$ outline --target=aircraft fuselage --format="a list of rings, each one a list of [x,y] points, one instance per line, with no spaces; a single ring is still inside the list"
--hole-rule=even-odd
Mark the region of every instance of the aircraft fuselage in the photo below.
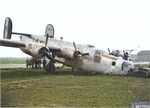
[[[99,73],[110,74],[123,75],[127,75],[130,70],[134,69],[133,63],[132,62],[123,60],[121,57],[117,57],[109,55],[108,55],[106,51],[92,47],[87,46],[87,45],[76,44],[77,49],[82,53],[89,53],[89,55],[83,56],[76,61],[74,60],[65,59],[65,56],[63,56],[64,60],[62,61],[60,61],[61,62],[69,66],[77,68],[82,70],[91,71],[93,73]],[[71,42],[64,42],[66,41],[50,38],[48,40],[48,46],[61,48],[63,47],[70,48],[74,49],[73,43]],[[22,36],[21,39],[21,41],[27,41],[41,43],[45,43],[46,37],[44,36],[39,36],[33,35],[30,37]],[[57,52],[56,55],[61,58],[62,56],[62,55],[61,52]],[[59,58],[56,58],[57,61],[59,61],[59,60]],[[70,51],[69,49],[68,51]],[[60,54],[61,56],[59,56]]]

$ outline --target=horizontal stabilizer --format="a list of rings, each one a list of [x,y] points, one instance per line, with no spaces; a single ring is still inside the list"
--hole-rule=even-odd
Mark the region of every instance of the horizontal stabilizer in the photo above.
[[[12,32],[13,25],[12,22],[11,18],[7,17],[5,20],[4,26],[4,30],[3,37],[5,39],[11,39],[11,34],[21,35],[30,36],[31,36],[31,34],[21,33]]]
[[[12,34],[20,35],[31,36],[31,34],[21,33],[12,32]]]

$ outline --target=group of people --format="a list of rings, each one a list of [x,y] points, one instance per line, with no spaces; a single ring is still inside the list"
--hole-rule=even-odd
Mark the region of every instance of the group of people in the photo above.
[[[46,66],[46,59],[44,58],[43,60],[41,60],[41,58],[40,58],[31,63],[28,57],[26,61],[26,68],[35,68],[35,69],[41,69],[41,62],[43,64],[43,67],[45,69],[45,66]],[[41,61],[42,61],[42,62]]]

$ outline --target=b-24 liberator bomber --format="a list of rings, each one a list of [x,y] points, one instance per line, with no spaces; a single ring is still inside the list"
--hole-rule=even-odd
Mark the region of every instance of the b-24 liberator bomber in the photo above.
[[[125,60],[121,57],[117,57],[112,55],[107,54],[107,52],[101,49],[97,49],[97,48],[79,44],[75,44],[75,42],[66,42],[62,40],[56,39],[54,39],[54,27],[50,24],[46,25],[45,35],[41,36],[23,33],[12,32],[12,20],[8,17],[5,19],[3,39],[0,39],[0,46],[5,46],[10,47],[19,48],[25,53],[33,57],[29,62],[33,62],[39,58],[44,57],[48,58],[50,60],[48,64],[47,62],[46,69],[46,71],[50,73],[55,73],[55,67],[54,62],[59,62],[65,65],[72,67],[73,72],[75,67],[77,69],[89,71],[93,73],[98,73],[118,75],[126,75],[133,74],[134,70],[134,67],[133,62]],[[11,40],[11,36],[12,34],[21,35],[20,37],[20,41]],[[142,76],[147,77],[147,73],[143,72],[139,74]],[[62,58],[64,59],[59,59]]]

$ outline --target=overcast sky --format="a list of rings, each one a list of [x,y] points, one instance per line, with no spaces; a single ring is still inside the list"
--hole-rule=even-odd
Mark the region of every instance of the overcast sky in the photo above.
[[[133,49],[131,48],[138,49],[138,45],[140,49],[150,49],[150,0],[0,0],[0,14],[1,12],[0,19],[0,38],[3,38],[4,21],[6,17],[10,17],[13,22],[13,31],[16,32],[44,35],[46,24],[52,24],[55,29],[55,37],[60,38],[58,37],[62,37],[67,41],[74,42],[82,44],[91,44],[99,48],[105,48],[110,47],[108,48],[127,49]],[[27,57],[20,49],[13,48],[9,48],[0,46],[0,57]],[[12,39],[18,40],[20,36],[12,35]]]

